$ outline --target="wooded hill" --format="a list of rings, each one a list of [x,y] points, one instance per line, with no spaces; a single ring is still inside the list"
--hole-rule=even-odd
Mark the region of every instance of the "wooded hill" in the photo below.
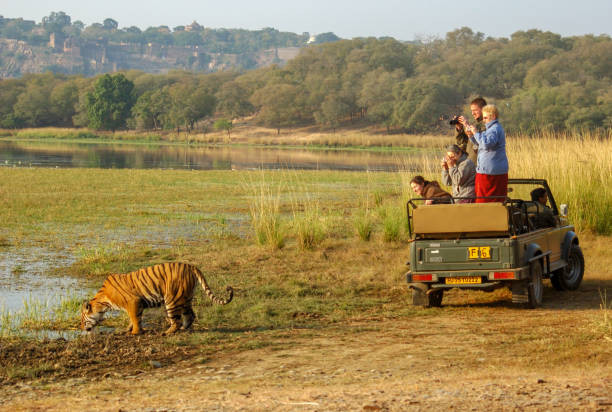
[[[88,126],[103,129],[137,128],[148,129],[198,128],[212,119],[252,116],[255,123],[280,130],[291,126],[315,124],[330,130],[357,121],[365,125],[378,125],[392,131],[423,133],[443,130],[448,133],[448,118],[455,114],[466,113],[469,100],[480,95],[499,106],[502,122],[507,131],[533,132],[538,130],[569,131],[594,130],[608,134],[612,123],[612,41],[608,35],[566,37],[538,30],[520,31],[507,38],[488,38],[465,27],[448,33],[445,38],[415,44],[402,42],[389,38],[360,38],[306,47],[283,67],[275,66],[255,70],[202,74],[185,71],[156,75],[133,71],[93,78],[55,74],[29,75],[0,82],[0,126],[5,128],[51,126]]]
[[[135,26],[119,28],[118,22],[110,18],[105,19],[103,23],[96,23],[86,26],[80,21],[72,22],[71,17],[62,12],[53,12],[39,23],[18,18],[11,19],[0,16],[0,78],[18,77],[24,74],[50,71],[55,73],[93,75],[114,71],[135,69],[155,73],[161,73],[176,69],[206,72],[225,70],[229,68],[240,69],[250,69],[267,66],[274,63],[282,64],[296,56],[300,48],[307,45],[339,40],[332,32],[312,36],[308,33],[296,34],[269,28],[258,30],[228,29],[215,29],[202,26],[195,21],[188,25],[171,28],[166,26],[152,27],[142,30]]]

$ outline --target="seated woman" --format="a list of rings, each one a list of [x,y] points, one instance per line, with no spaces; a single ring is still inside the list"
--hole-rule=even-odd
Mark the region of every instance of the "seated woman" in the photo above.
[[[452,196],[448,192],[444,191],[436,181],[426,181],[423,176],[417,175],[410,182],[412,190],[418,195],[425,199],[426,199],[425,204],[428,205],[444,203],[452,203]]]

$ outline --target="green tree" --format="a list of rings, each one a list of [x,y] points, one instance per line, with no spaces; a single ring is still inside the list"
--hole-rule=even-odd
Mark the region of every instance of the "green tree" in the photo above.
[[[22,126],[22,120],[15,116],[14,111],[14,106],[19,96],[25,88],[24,79],[7,79],[0,81],[0,128],[16,128]]]
[[[280,129],[298,124],[301,120],[300,114],[299,99],[300,91],[297,86],[290,84],[281,84],[271,83],[255,92],[251,100],[256,108],[258,109],[257,122],[267,127],[271,127],[277,129],[277,134],[280,134]]]
[[[220,119],[216,120],[213,126],[216,130],[224,130],[227,132],[228,138],[231,142],[231,136],[230,132],[233,127],[232,121],[227,119],[221,118],[223,119]]]
[[[359,104],[367,109],[367,118],[374,123],[386,125],[388,133],[393,121],[393,114],[395,102],[393,91],[404,79],[404,71],[400,69],[390,72],[386,71],[381,67],[367,74],[364,80],[359,100]]]
[[[332,128],[335,134],[336,129],[340,124],[342,120],[348,116],[350,108],[342,99],[338,94],[329,94],[324,100],[321,105],[320,110],[315,113],[315,118],[318,123],[326,125]]]
[[[430,132],[440,127],[440,117],[449,113],[455,113],[458,107],[462,102],[462,97],[453,89],[434,81],[423,81],[419,79],[407,79],[401,86],[396,89],[396,103],[394,109],[394,123],[403,127],[408,133],[421,133]]]
[[[87,93],[87,115],[89,122],[89,126],[95,129],[110,130],[114,131],[125,127],[126,121],[129,117],[134,101],[133,90],[134,86],[133,82],[129,81],[123,74],[120,73],[113,76],[106,74],[98,78],[94,84],[94,91]]]
[[[66,81],[59,83],[51,90],[50,99],[51,112],[54,118],[54,125],[63,126],[73,126],[72,119],[76,112],[76,107],[79,97],[79,92],[78,87],[75,81]]]
[[[190,130],[194,129],[196,123],[215,112],[216,98],[206,89],[197,85],[192,82],[185,82],[169,86],[168,91],[170,98],[170,106],[167,114],[162,117],[166,127],[178,127],[182,126]]]
[[[104,29],[109,30],[116,30],[118,27],[118,22],[111,18],[108,18],[103,21],[103,25]]]
[[[60,12],[51,12],[49,16],[43,17],[42,24],[45,29],[48,33],[61,33],[64,28],[71,25],[71,17],[61,10]]]
[[[40,75],[29,75],[25,76],[26,86],[25,90],[19,95],[14,105],[13,109],[15,116],[23,120],[25,126],[32,127],[50,126],[57,122],[53,115],[50,95],[55,85],[58,81],[51,72]]]
[[[250,94],[244,85],[240,82],[234,81],[223,83],[216,95],[218,102],[217,109],[223,114],[228,116],[232,119],[250,114],[253,112],[253,106],[249,100]]]
[[[137,120],[137,126],[146,129],[160,129],[164,126],[162,121],[167,114],[171,104],[171,100],[169,94],[166,89],[158,89],[156,90],[149,90],[142,94],[137,100],[132,110],[132,116]]]

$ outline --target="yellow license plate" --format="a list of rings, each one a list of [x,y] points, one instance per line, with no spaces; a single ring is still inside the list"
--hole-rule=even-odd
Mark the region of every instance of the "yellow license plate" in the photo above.
[[[485,247],[469,247],[468,250],[468,258],[471,259],[491,259],[491,247],[487,246]]]
[[[482,281],[481,277],[471,276],[467,277],[449,277],[445,278],[445,283],[448,284],[478,284],[482,283]]]

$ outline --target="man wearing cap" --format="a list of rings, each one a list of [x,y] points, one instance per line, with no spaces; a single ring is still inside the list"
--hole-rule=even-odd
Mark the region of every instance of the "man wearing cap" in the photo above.
[[[547,227],[555,227],[557,223],[551,208],[547,206],[548,196],[545,188],[536,188],[530,193],[533,206],[527,208],[527,212],[534,213],[535,217],[534,223],[536,229]]]
[[[442,163],[442,182],[448,186],[452,186],[452,194],[454,198],[461,198],[456,200],[455,203],[473,203],[475,196],[475,186],[476,168],[473,162],[463,150],[458,146],[454,144],[446,148],[447,153]]]

